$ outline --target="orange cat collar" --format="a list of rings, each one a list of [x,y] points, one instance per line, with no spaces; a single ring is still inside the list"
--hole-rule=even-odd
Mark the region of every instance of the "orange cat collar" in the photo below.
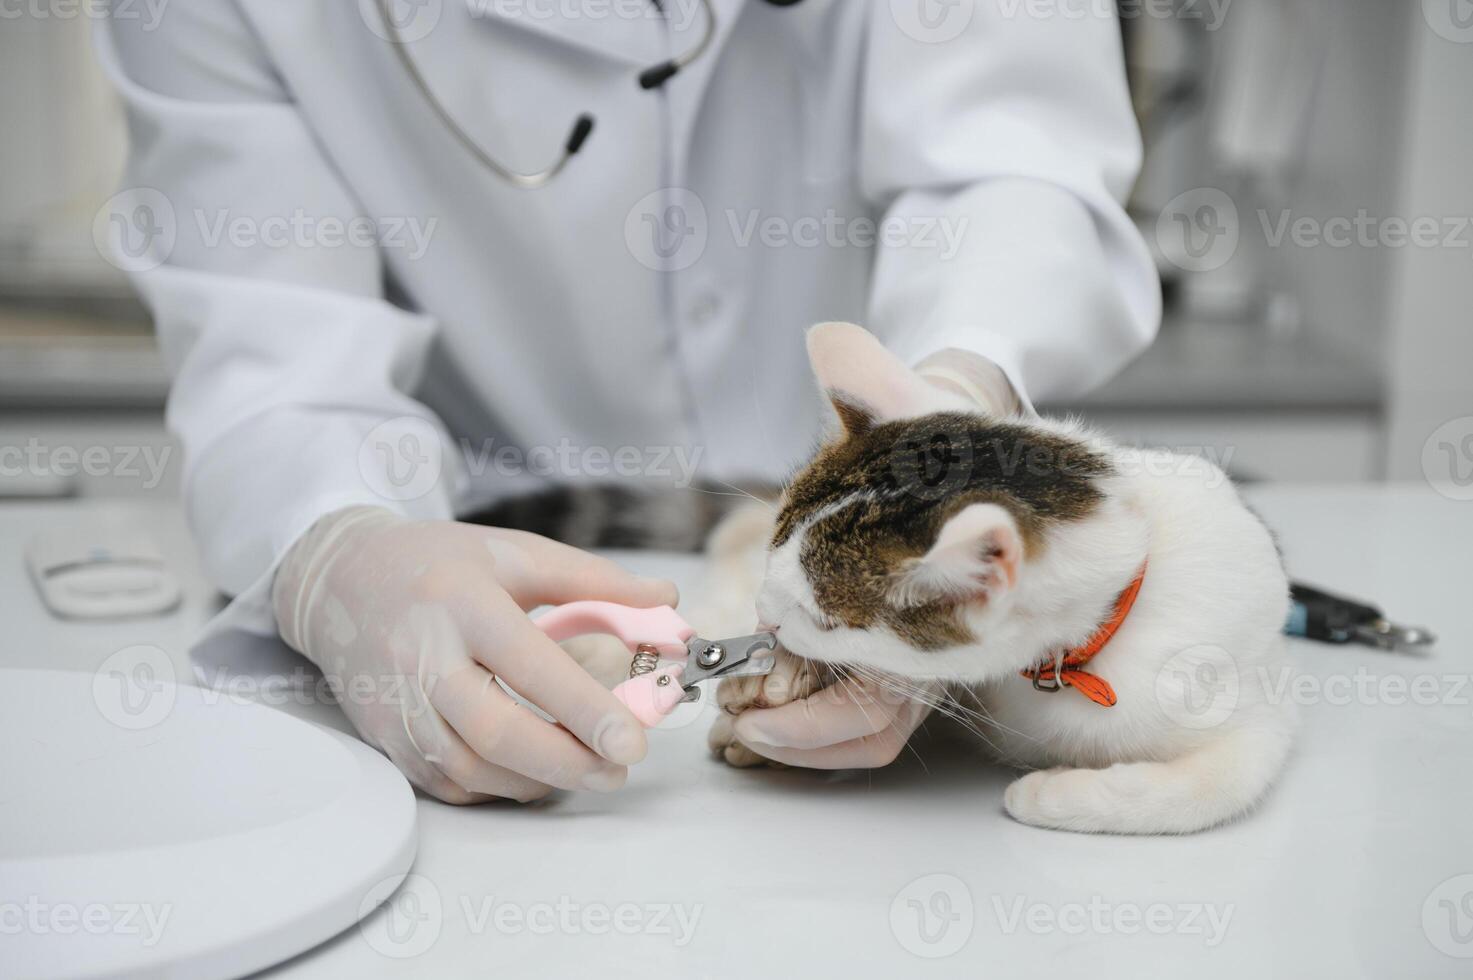
[[[1118,700],[1112,686],[1105,680],[1084,670],[1084,666],[1104,648],[1124,622],[1134,604],[1145,577],[1146,569],[1144,564],[1136,577],[1117,599],[1110,618],[1104,622],[1085,644],[1069,650],[1034,667],[1021,672],[1022,676],[1031,680],[1035,689],[1052,693],[1066,686],[1074,688],[1094,702],[1106,707],[1114,706]]]

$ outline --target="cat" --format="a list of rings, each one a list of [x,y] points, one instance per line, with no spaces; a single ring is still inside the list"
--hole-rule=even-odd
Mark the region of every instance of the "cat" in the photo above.
[[[1286,667],[1287,580],[1272,536],[1219,468],[1202,458],[1118,447],[1078,423],[1021,412],[1006,418],[920,377],[859,326],[827,323],[808,332],[810,364],[838,419],[837,429],[788,485],[774,511],[759,506],[732,514],[711,538],[713,585],[704,619],[737,634],[758,620],[778,633],[783,658],[773,676],[726,681],[718,696],[724,712],[709,736],[717,755],[740,767],[765,761],[738,738],[734,719],[754,707],[775,706],[860,675],[936,702],[937,710],[964,719],[1003,763],[1031,770],[1006,788],[1002,807],[1021,823],[1062,830],[1122,834],[1177,834],[1201,831],[1244,815],[1263,797],[1289,756],[1296,721],[1291,703],[1269,698],[1266,679]]]

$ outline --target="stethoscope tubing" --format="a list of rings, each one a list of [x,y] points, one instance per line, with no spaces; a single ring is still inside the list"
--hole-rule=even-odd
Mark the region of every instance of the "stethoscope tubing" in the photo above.
[[[389,9],[394,0],[377,0],[377,11],[391,45],[403,69],[417,91],[446,129],[481,166],[499,178],[521,189],[534,190],[546,186],[562,173],[592,135],[597,123],[591,113],[581,113],[573,124],[558,159],[548,168],[530,173],[514,170],[497,160],[458,123],[454,116],[438,97],[411,54],[408,43]],[[642,71],[638,77],[639,86],[646,90],[656,89],[705,55],[714,42],[718,27],[717,15],[712,0],[700,0],[705,16],[705,27],[699,40],[690,50]],[[768,0],[780,6],[790,5],[797,0]],[[656,1],[656,8],[664,8]]]

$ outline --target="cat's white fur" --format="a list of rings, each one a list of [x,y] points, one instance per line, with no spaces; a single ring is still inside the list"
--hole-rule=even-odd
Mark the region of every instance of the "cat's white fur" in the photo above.
[[[1136,834],[1186,833],[1208,828],[1243,814],[1262,797],[1288,757],[1295,719],[1291,703],[1271,700],[1264,682],[1288,667],[1282,629],[1288,610],[1288,585],[1271,537],[1217,466],[1196,457],[1120,448],[1075,422],[1030,418],[1027,423],[1088,443],[1115,463],[1118,474],[1101,481],[1106,500],[1088,517],[1053,529],[1041,554],[1024,555],[1013,575],[990,576],[985,597],[965,614],[977,643],[940,651],[918,651],[887,629],[820,629],[810,584],[798,561],[804,528],[769,555],[757,600],[759,619],[778,628],[785,646],[810,659],[868,666],[907,678],[940,680],[967,690],[986,719],[984,734],[1004,762],[1036,770],[1010,785],[1003,801],[1008,814],[1025,823],[1068,830]],[[1039,692],[1018,672],[1091,637],[1143,564],[1148,568],[1134,607],[1118,632],[1087,668],[1112,684],[1119,703],[1104,708],[1075,691]],[[752,535],[734,534],[761,517],[747,513],[717,543],[730,578],[717,594],[736,595],[750,579]],[[951,393],[930,394],[921,382],[905,405],[895,399],[896,378],[889,377],[884,398],[890,417],[956,408]],[[826,388],[863,400],[864,391],[818,363],[814,364]],[[980,514],[976,534],[1010,532],[1006,513],[991,524]],[[868,363],[858,383],[870,383],[887,368]],[[846,349],[850,363],[865,356]]]

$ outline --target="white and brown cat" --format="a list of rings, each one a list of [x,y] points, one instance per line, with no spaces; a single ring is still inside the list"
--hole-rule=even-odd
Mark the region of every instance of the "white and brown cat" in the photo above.
[[[937,702],[938,710],[962,716],[1003,762],[1033,770],[1010,785],[1002,804],[1023,823],[1076,831],[1140,834],[1191,833],[1239,817],[1259,802],[1286,761],[1294,727],[1292,706],[1269,699],[1263,680],[1284,665],[1288,585],[1272,538],[1219,469],[1196,457],[1118,447],[1074,422],[1019,415],[1004,419],[924,380],[858,326],[828,323],[809,332],[809,354],[818,381],[834,405],[840,426],[785,490],[776,511],[741,511],[713,536],[717,598],[776,629],[789,658],[773,678],[730,681],[720,695],[727,710],[710,735],[717,754],[741,766],[761,759],[740,741],[742,712],[810,694],[823,683],[860,675]]]

